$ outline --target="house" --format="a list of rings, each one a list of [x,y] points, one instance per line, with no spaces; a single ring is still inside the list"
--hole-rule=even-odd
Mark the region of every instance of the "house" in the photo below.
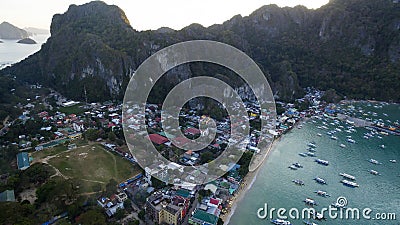
[[[0,193],[0,202],[4,202],[8,201],[11,202],[15,202],[15,197],[14,190],[7,190],[5,191]]]
[[[107,211],[105,211],[108,217],[110,217],[114,215],[117,211],[119,209],[124,209],[124,207],[123,202],[118,201],[116,196],[112,196],[110,200],[110,198],[102,197],[97,200],[98,204],[99,205],[106,210]]]
[[[75,134],[70,134],[68,137],[72,140],[81,139],[82,137],[82,133],[73,133]]]
[[[126,194],[122,192],[123,193],[120,193],[116,195],[119,202],[125,202],[123,201],[127,200],[127,195]]]
[[[158,134],[150,134],[148,135],[150,140],[154,143],[158,145],[164,144],[164,143],[168,142],[168,139]]]
[[[18,169],[20,170],[24,170],[30,167],[29,157],[27,152],[22,152],[17,154],[17,161]]]
[[[183,157],[187,159],[190,159],[192,156],[193,151],[191,150],[189,150],[185,152]]]
[[[200,130],[195,128],[190,127],[185,130],[185,134],[195,136],[193,135],[197,135],[201,133],[201,132]]]

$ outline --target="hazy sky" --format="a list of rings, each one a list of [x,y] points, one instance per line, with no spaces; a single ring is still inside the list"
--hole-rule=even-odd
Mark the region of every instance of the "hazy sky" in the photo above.
[[[303,5],[309,8],[319,8],[330,0],[196,0],[115,0],[103,0],[108,4],[113,4],[118,6],[124,10],[133,28],[140,30],[157,29],[164,26],[170,27],[174,29],[180,29],[192,23],[199,23],[205,26],[223,22],[238,14],[245,16],[249,14],[263,5],[274,4],[281,6],[290,6]],[[33,27],[49,29],[52,17],[55,13],[64,13],[70,4],[74,4],[81,5],[91,0],[2,0],[0,11],[0,22],[5,21],[9,22],[21,28],[26,27]]]

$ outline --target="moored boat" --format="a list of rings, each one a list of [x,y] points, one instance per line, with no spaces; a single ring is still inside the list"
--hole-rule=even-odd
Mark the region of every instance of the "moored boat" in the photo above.
[[[298,168],[303,168],[303,167],[300,163],[296,162],[297,163],[293,163],[292,165]]]
[[[313,148],[310,147],[306,149],[310,152],[315,152],[317,151]]]
[[[352,138],[348,138],[347,141],[347,142],[351,143],[355,143],[356,141],[353,139]]]
[[[325,180],[319,177],[317,177],[313,179],[315,180],[315,181],[320,184],[327,184]]]
[[[291,225],[293,224],[289,221],[284,220],[280,219],[274,219],[276,220],[271,220],[271,223],[278,225]]]
[[[374,164],[378,165],[383,164],[378,161],[374,159],[369,159],[368,161],[373,164]]]
[[[320,159],[316,159],[315,162],[317,162],[319,164],[327,166],[329,165],[329,161]]]
[[[307,157],[307,154],[305,153],[299,153],[299,155],[303,157]]]
[[[341,183],[344,183],[342,184],[349,187],[353,187],[354,189],[354,187],[358,187],[360,186],[356,183],[351,181],[346,180],[342,180]]]
[[[313,157],[317,157],[316,156],[314,152],[307,152],[307,154],[306,152],[307,156]]]
[[[307,225],[318,225],[318,224],[310,221],[304,220],[303,223]]]
[[[316,193],[316,194],[323,197],[330,197],[329,193],[328,195],[326,191],[319,190],[314,192]]]
[[[296,184],[301,186],[305,184],[304,183],[302,180],[296,179],[291,181],[294,182]]]
[[[349,174],[344,173],[340,173],[339,175],[347,179],[352,180],[356,180],[355,176],[353,176]]]
[[[311,142],[307,144],[309,147],[316,148],[316,147],[315,143]]]
[[[287,168],[290,168],[292,170],[297,170],[298,168],[296,166],[292,165],[291,165]]]
[[[379,175],[381,174],[377,171],[373,170],[369,170],[370,173],[374,175]]]
[[[305,204],[312,206],[313,206],[317,205],[316,201],[310,198],[306,198],[303,202],[305,202]]]

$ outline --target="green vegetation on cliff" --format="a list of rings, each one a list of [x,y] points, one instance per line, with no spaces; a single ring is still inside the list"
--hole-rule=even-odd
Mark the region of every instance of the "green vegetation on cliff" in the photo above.
[[[3,70],[2,74],[11,74],[24,81],[42,83],[58,90],[69,97],[83,100],[85,87],[89,100],[94,101],[113,98],[121,99],[130,77],[138,66],[149,56],[164,47],[182,41],[197,39],[206,39],[224,42],[240,49],[253,58],[259,65],[271,83],[275,95],[284,100],[291,100],[295,97],[299,96],[303,87],[312,86],[323,90],[334,89],[339,95],[354,98],[362,98],[399,101],[400,79],[400,4],[387,0],[332,0],[326,5],[314,11],[301,6],[281,8],[275,5],[263,6],[247,17],[236,16],[222,24],[205,28],[198,24],[193,24],[179,31],[164,28],[159,30],[138,32],[132,28],[123,11],[116,6],[110,6],[98,1],[85,4],[81,6],[71,5],[67,12],[61,15],[54,15],[51,27],[51,37],[39,52],[10,68]],[[190,65],[189,77],[195,73]],[[207,70],[203,65],[196,69]]]

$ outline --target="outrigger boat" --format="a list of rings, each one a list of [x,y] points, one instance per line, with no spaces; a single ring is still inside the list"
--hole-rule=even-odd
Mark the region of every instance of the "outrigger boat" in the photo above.
[[[319,164],[327,166],[329,165],[329,161],[324,160],[320,159],[316,159],[315,162],[317,162]]]
[[[313,222],[304,220],[303,223],[307,225],[318,225],[318,224]]]
[[[342,180],[341,183],[344,183],[342,184],[349,187],[353,187],[354,189],[354,187],[358,187],[360,186],[356,183],[351,181],[346,180]]]
[[[383,164],[378,161],[374,159],[369,159],[368,161],[373,164],[374,164],[378,165]]]
[[[303,166],[297,162],[295,163],[292,164],[292,165],[298,168],[303,168]]]
[[[315,181],[320,184],[327,184],[325,180],[319,177],[317,177],[313,179],[315,180]]]
[[[299,155],[303,157],[307,157],[307,154],[305,153],[299,153]]]
[[[294,182],[296,184],[301,186],[304,185],[304,182],[301,180],[296,179],[291,181]]]
[[[298,168],[296,166],[292,165],[291,165],[287,168],[290,168],[292,170],[297,170]]]
[[[271,220],[271,223],[278,225],[291,225],[293,224],[289,221],[278,219],[274,219],[276,220]]]
[[[329,193],[328,195],[327,192],[320,190],[314,192],[318,194],[317,195],[324,197],[330,197]]]
[[[353,176],[349,174],[344,173],[340,173],[339,175],[347,179],[352,180],[356,180],[355,176]]]
[[[379,175],[381,174],[377,171],[373,170],[369,170],[370,173],[374,175]]]
[[[303,202],[306,202],[304,203],[311,206],[315,206],[318,204],[315,202],[316,201],[310,198],[306,198]]]

